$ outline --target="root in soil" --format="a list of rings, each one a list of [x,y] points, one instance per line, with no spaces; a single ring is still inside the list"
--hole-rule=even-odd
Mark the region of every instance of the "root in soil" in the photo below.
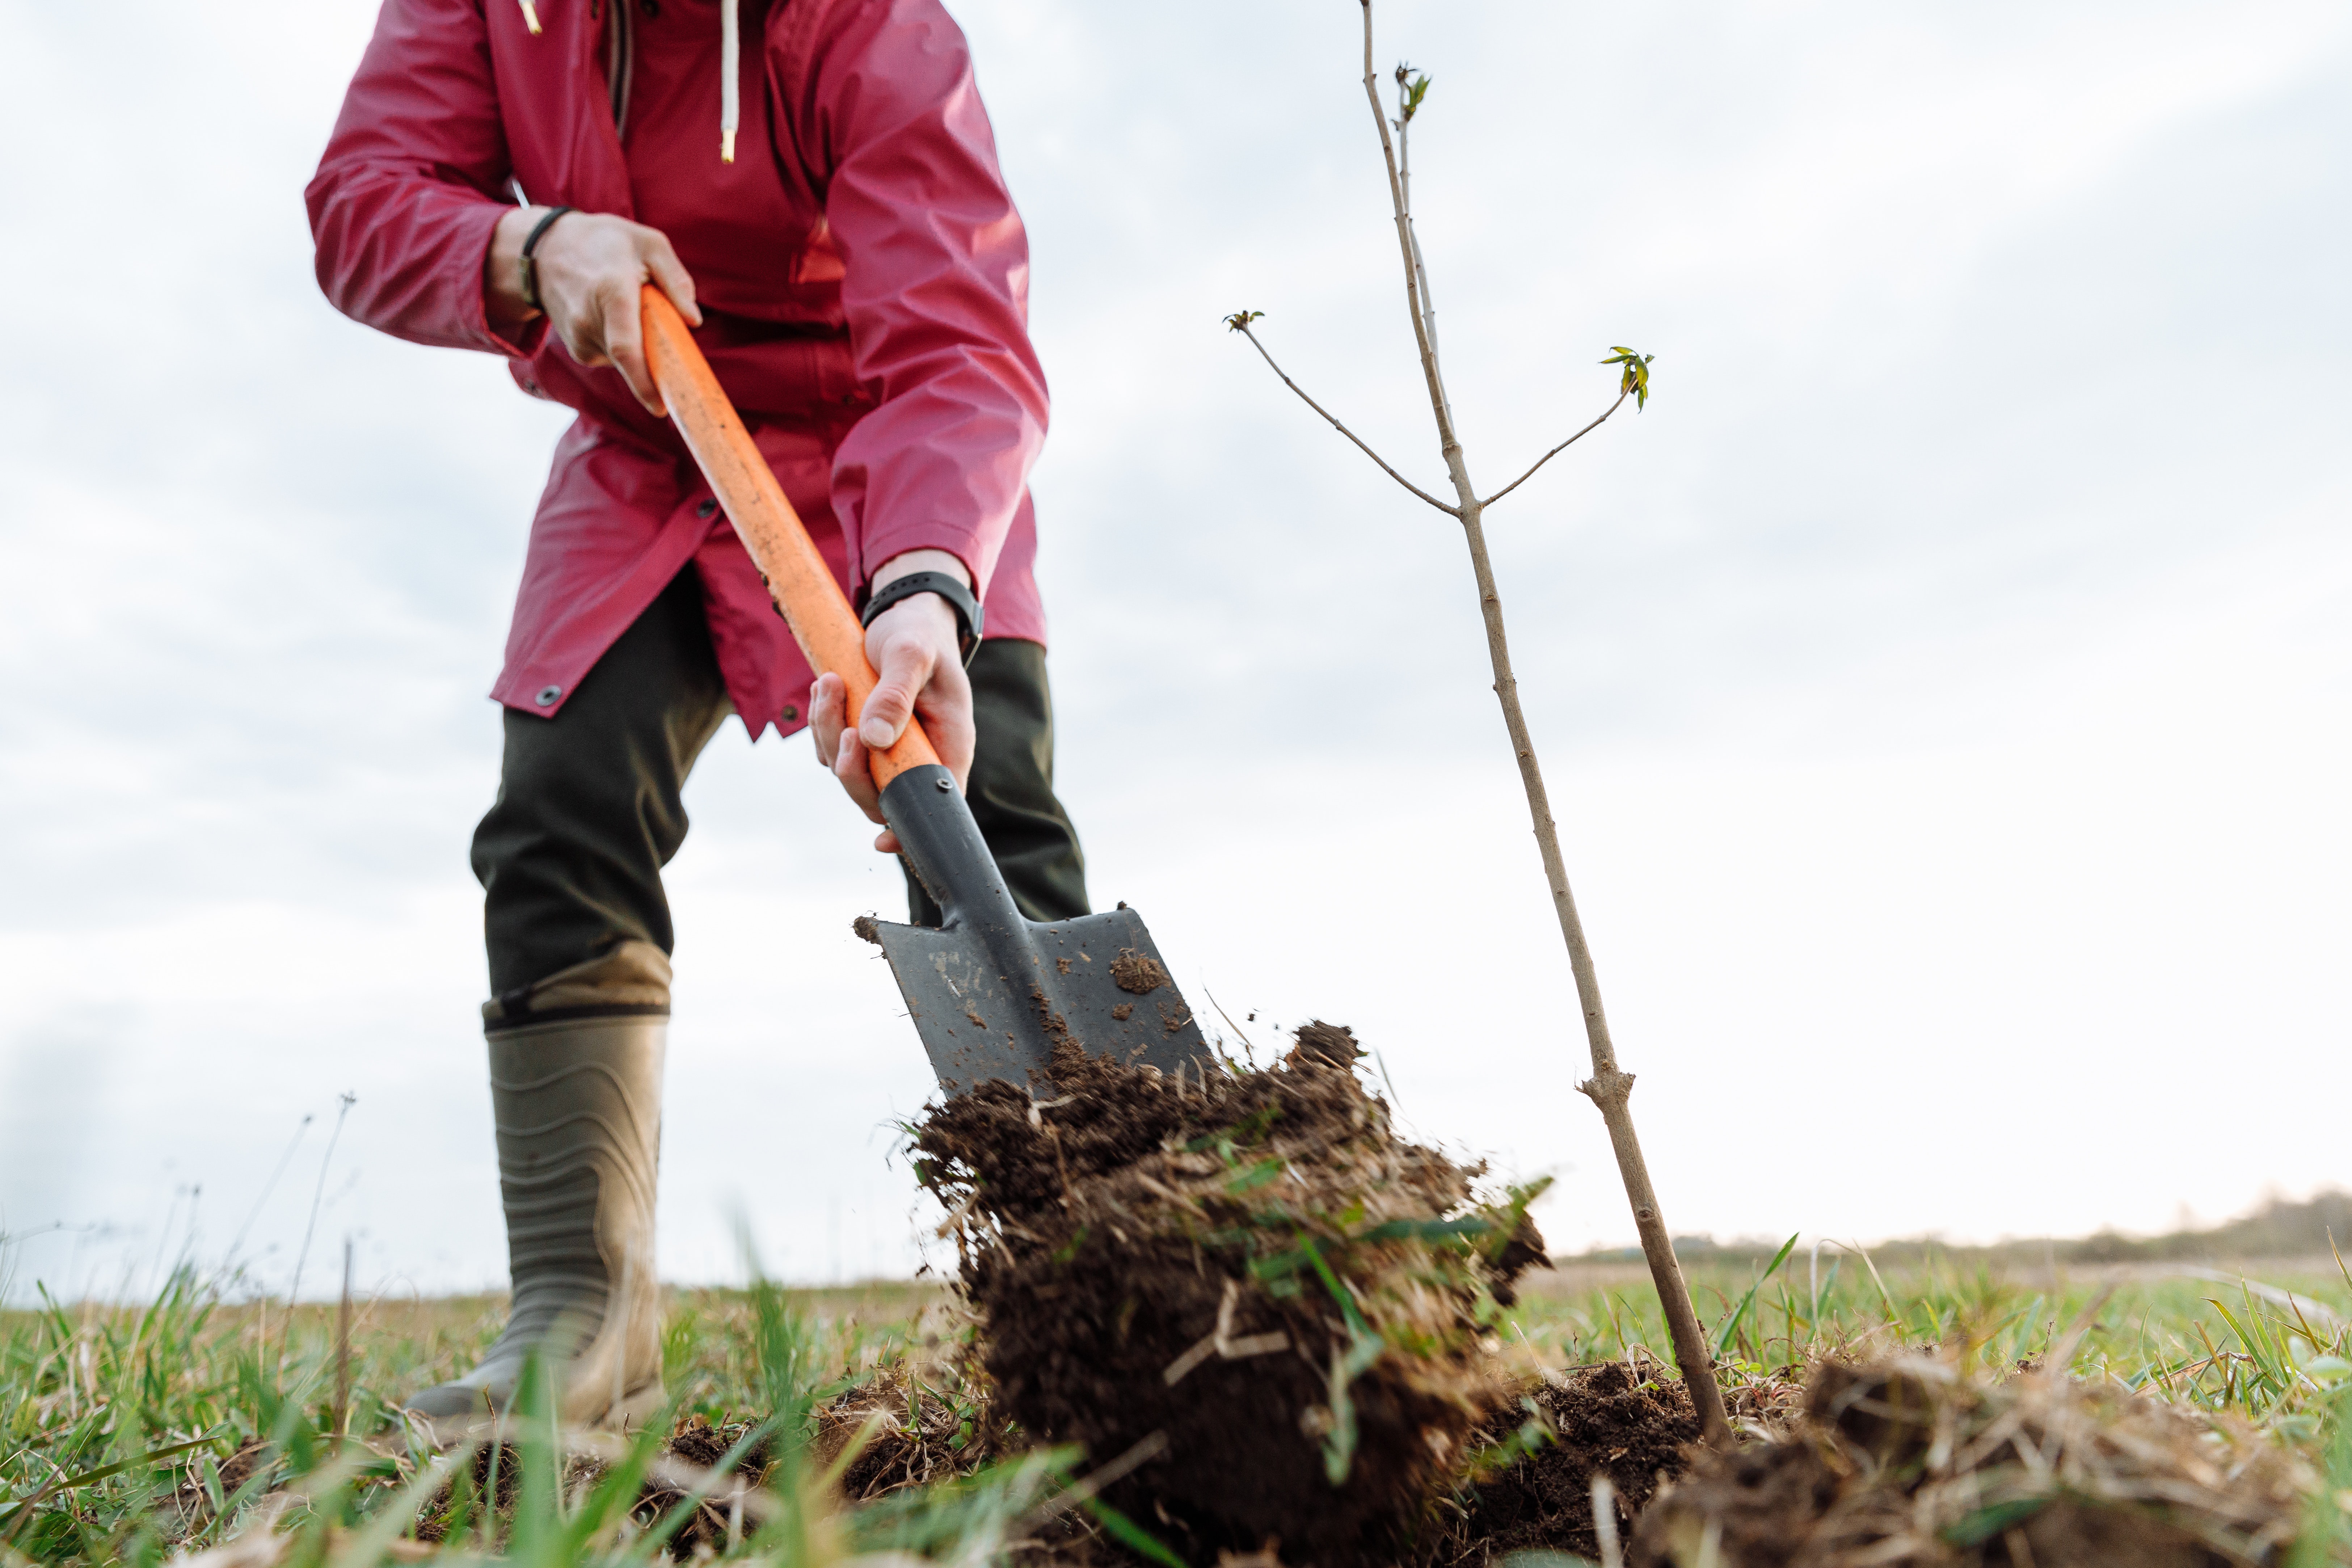
[[[1296,1047],[1276,1068],[1169,1076],[1062,1048],[1047,1082],[984,1084],[932,1109],[913,1131],[918,1175],[948,1207],[967,1296],[985,1322],[985,1365],[1005,1415],[1041,1439],[1081,1445],[1095,1466],[1146,1451],[1153,1456],[1105,1496],[1192,1561],[1279,1541],[1284,1560],[1330,1563],[1391,1546],[1461,1472],[1482,1419],[1517,1399],[1488,1331],[1515,1272],[1543,1255],[1525,1209],[1539,1186],[1478,1202],[1474,1168],[1396,1136],[1385,1105],[1355,1077],[1358,1046],[1346,1029],[1318,1023],[1298,1030]]]
[[[2246,1428],[2106,1386],[2037,1371],[1995,1384],[1964,1378],[1948,1363],[1916,1356],[1861,1367],[1828,1362],[1814,1372],[1801,1423],[1784,1437],[1723,1454],[1706,1453],[1643,1514],[1628,1559],[1638,1568],[1687,1568],[1709,1561],[1727,1568],[2074,1568],[2129,1563],[2140,1568],[2203,1568],[2275,1563],[2300,1526],[2310,1478],[2297,1460]]]

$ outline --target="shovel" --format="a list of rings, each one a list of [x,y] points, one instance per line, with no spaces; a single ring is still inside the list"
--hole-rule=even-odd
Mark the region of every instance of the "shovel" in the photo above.
[[[910,721],[896,745],[868,756],[884,817],[915,875],[944,913],[939,930],[860,918],[854,929],[883,948],[939,1079],[950,1094],[989,1079],[1043,1084],[1058,1045],[1175,1073],[1200,1069],[1213,1056],[1139,916],[1122,903],[1117,911],[1059,921],[1032,922],[1018,910],[956,784],[917,721]],[[814,669],[844,679],[853,728],[877,679],[864,652],[865,631],[674,307],[656,287],[645,287],[640,315],[648,366],[670,413]]]

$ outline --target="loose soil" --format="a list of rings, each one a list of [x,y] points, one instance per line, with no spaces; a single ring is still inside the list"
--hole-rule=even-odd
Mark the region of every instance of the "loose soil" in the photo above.
[[[1318,1468],[1282,1497],[1254,1480],[1251,1464],[1285,1463],[1286,1448],[1240,1430],[1234,1411],[1263,1408],[1257,1390],[1229,1386],[1207,1418],[1166,1397],[1152,1408],[1165,1427],[1222,1439],[1223,1455],[1192,1465],[1173,1443],[1105,1495],[1190,1563],[1240,1568],[1385,1563],[1402,1568],[1485,1568],[1521,1551],[1602,1556],[1591,1513],[1592,1477],[1610,1478],[1629,1568],[2252,1568],[2284,1562],[2317,1480],[2303,1461],[2251,1427],[2088,1383],[2027,1369],[1998,1382],[1961,1374],[1948,1362],[1916,1355],[1867,1365],[1822,1363],[1794,1406],[1794,1384],[1774,1379],[1735,1391],[1734,1410],[1750,1437],[1727,1455],[1696,1447],[1696,1424],[1683,1387],[1654,1363],[1611,1363],[1513,1386],[1490,1381],[1485,1420],[1461,1428],[1454,1463],[1434,1468],[1441,1484],[1374,1511]],[[926,1364],[895,1363],[815,1413],[818,1458],[829,1464],[853,1439],[861,1445],[840,1479],[844,1497],[857,1503],[947,1479],[1027,1449],[1039,1436],[1006,1421],[1004,1394],[981,1365],[985,1341],[961,1341]],[[1137,1568],[1139,1560],[1078,1510],[1045,1511],[1007,1547],[1023,1568]],[[749,1427],[687,1418],[671,1433],[665,1454],[695,1470],[709,1468]],[[510,1507],[520,1456],[503,1445],[475,1454],[473,1491],[485,1488],[496,1453],[499,1512]],[[676,1538],[680,1561],[724,1542],[726,1517],[706,1505]],[[1264,1500],[1265,1529],[1253,1546],[1235,1545],[1234,1510],[1216,1496]],[[674,1488],[648,1480],[632,1511],[646,1525],[685,1500]],[[417,1523],[419,1539],[440,1540],[451,1500],[445,1493]],[[572,1459],[566,1484],[593,1480],[595,1462]],[[1360,1458],[1384,1430],[1367,1421]],[[1379,1363],[1357,1381],[1387,1389]],[[743,1469],[756,1480],[767,1461],[755,1452]],[[1169,1385],[1181,1391],[1213,1358]]]
[[[713,1470],[732,1447],[752,1429],[750,1422],[736,1422],[716,1426],[698,1414],[679,1419],[663,1450],[667,1458],[695,1471]],[[690,1561],[703,1546],[716,1552],[726,1545],[730,1521],[724,1505],[706,1499],[698,1504],[694,1515],[672,1539],[668,1549],[676,1560]],[[688,1499],[688,1491],[656,1479],[645,1481],[631,1512],[641,1526],[652,1526]],[[752,1444],[736,1469],[748,1481],[757,1482],[765,1476],[772,1459],[765,1442]]]
[[[1595,1473],[1608,1475],[1617,1497],[1620,1540],[1630,1538],[1633,1523],[1666,1479],[1681,1474],[1699,1425],[1680,1382],[1644,1379],[1623,1362],[1574,1370],[1557,1382],[1545,1380],[1524,1396],[1526,1404],[1490,1427],[1490,1442],[1506,1440],[1511,1429],[1507,1416],[1532,1416],[1548,1425],[1550,1436],[1530,1453],[1472,1483],[1441,1522],[1421,1554],[1423,1568],[1484,1563],[1516,1550],[1565,1551],[1598,1561],[1591,1485]]]
[[[1689,1568],[1710,1560],[1726,1568],[2081,1568],[2127,1563],[2138,1568],[2204,1568],[2275,1563],[2300,1526],[2311,1478],[2294,1458],[2248,1428],[2096,1384],[2032,1371],[1995,1383],[1964,1377],[1946,1362],[1915,1356],[1864,1367],[1825,1363],[1813,1373],[1801,1422],[1780,1439],[1699,1456],[1686,1479],[1664,1491],[1643,1515],[1627,1559],[1637,1568]]]
[[[445,1542],[453,1521],[477,1519],[483,1494],[490,1493],[498,1539],[505,1541],[519,1492],[523,1454],[513,1443],[503,1441],[476,1447],[468,1464],[469,1484],[444,1486],[421,1510],[411,1533],[417,1541]],[[711,1470],[754,1426],[746,1420],[714,1426],[705,1416],[695,1415],[679,1418],[661,1448],[673,1478]],[[679,1560],[691,1559],[702,1546],[716,1552],[725,1545],[730,1523],[722,1505],[705,1499],[671,1539],[668,1550]],[[688,1499],[684,1488],[660,1479],[646,1479],[629,1511],[640,1527],[651,1527]],[[574,1452],[563,1460],[563,1483],[567,1492],[593,1484],[606,1472],[603,1461]],[[763,1479],[772,1459],[765,1442],[753,1445],[734,1471],[754,1484]],[[747,1534],[756,1527],[756,1521],[742,1522]]]
[[[1482,1421],[1517,1394],[1488,1329],[1514,1273],[1543,1255],[1520,1192],[1482,1205],[1473,1186],[1483,1172],[1396,1136],[1386,1108],[1354,1075],[1359,1048],[1346,1029],[1316,1023],[1274,1068],[1170,1076],[1061,1048],[1046,1083],[986,1083],[931,1110],[913,1137],[918,1173],[949,1208],[966,1295],[984,1321],[985,1369],[1004,1415],[1038,1438],[1082,1445],[1092,1464],[1143,1460],[1105,1495],[1192,1562],[1278,1542],[1286,1563],[1394,1559],[1396,1546],[1462,1472]]]

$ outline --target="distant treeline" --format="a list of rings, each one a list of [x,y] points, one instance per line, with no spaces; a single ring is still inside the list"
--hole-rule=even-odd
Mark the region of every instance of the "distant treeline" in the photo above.
[[[2084,1237],[2014,1239],[1982,1247],[1952,1245],[1934,1238],[1898,1239],[1869,1246],[1870,1257],[1882,1267],[1918,1263],[1926,1259],[2020,1263],[2102,1264],[2137,1262],[2198,1262],[2241,1258],[2327,1257],[2335,1246],[2352,1262],[2352,1193],[2327,1190],[2303,1203],[2272,1199],[2251,1214],[2210,1229],[2179,1231],[2155,1237],[2132,1237],[2107,1229]],[[1676,1256],[1691,1265],[1768,1263],[1780,1247],[1781,1238],[1740,1237],[1721,1244],[1707,1235],[1675,1237]],[[1639,1248],[1591,1250],[1575,1260],[1592,1262],[1639,1261]]]

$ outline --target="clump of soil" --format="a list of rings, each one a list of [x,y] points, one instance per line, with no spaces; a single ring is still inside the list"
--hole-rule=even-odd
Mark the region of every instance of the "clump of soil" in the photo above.
[[[2079,1568],[2127,1563],[2138,1568],[2209,1568],[2273,1562],[2299,1528],[2308,1478],[2296,1460],[2252,1433],[2111,1387],[2032,1371],[1997,1384],[1966,1379],[1946,1363],[1914,1356],[1863,1367],[1826,1363],[1813,1374],[1801,1423],[1786,1436],[1725,1454],[1706,1453],[1644,1513],[1628,1558],[1638,1567],[1838,1568],[1866,1563],[1905,1568]]]
[[[850,1454],[838,1479],[838,1490],[848,1502],[868,1502],[895,1491],[962,1476],[1027,1446],[1007,1429],[973,1337],[960,1332],[942,1344],[935,1331],[930,1349],[946,1352],[924,1356],[910,1348],[908,1357],[878,1365],[869,1379],[821,1405],[815,1412],[815,1457],[828,1468]]]
[[[1594,1528],[1591,1481],[1596,1473],[1607,1475],[1616,1492],[1620,1538],[1625,1538],[1664,1479],[1682,1474],[1700,1430],[1688,1394],[1680,1382],[1644,1378],[1622,1361],[1572,1370],[1559,1381],[1540,1384],[1490,1429],[1490,1442],[1508,1442],[1512,1416],[1530,1416],[1548,1432],[1532,1450],[1473,1482],[1418,1557],[1423,1568],[1483,1563],[1519,1550],[1564,1551],[1597,1561],[1601,1553]]]
[[[410,1532],[417,1540],[438,1543],[446,1540],[454,1520],[478,1518],[487,1495],[490,1511],[501,1521],[497,1531],[501,1537],[517,1499],[522,1458],[520,1448],[508,1441],[478,1443],[472,1447],[460,1476],[445,1482],[421,1510]]]
[[[1157,960],[1132,948],[1121,950],[1112,962],[1111,973],[1114,981],[1121,989],[1136,994],[1147,994],[1168,982],[1167,972]]]
[[[1312,1024],[1276,1068],[1168,1076],[1062,1047],[1046,1083],[985,1083],[931,1110],[913,1135],[919,1177],[948,1205],[967,1296],[985,1321],[985,1366],[1005,1415],[1045,1440],[1080,1443],[1095,1466],[1124,1460],[1137,1467],[1106,1496],[1194,1560],[1279,1539],[1285,1561],[1335,1562],[1391,1542],[1457,1474],[1482,1417],[1510,1399],[1486,1331],[1512,1273],[1542,1252],[1525,1209],[1536,1188],[1482,1205],[1472,1190],[1482,1172],[1396,1136],[1386,1106],[1356,1079],[1357,1045],[1345,1028]]]
[[[503,1440],[475,1445],[459,1479],[444,1484],[421,1510],[410,1532],[417,1541],[445,1543],[454,1522],[464,1521],[467,1529],[478,1528],[484,1496],[488,1494],[494,1537],[506,1540],[519,1494],[524,1455],[515,1444]],[[663,1462],[642,1483],[629,1511],[640,1527],[652,1527],[688,1499],[688,1487],[717,1465],[755,1424],[740,1420],[715,1426],[701,1415],[681,1416],[659,1451]],[[669,1551],[681,1560],[695,1555],[699,1545],[717,1552],[726,1545],[730,1523],[723,1487],[714,1489],[719,1498],[705,1497],[670,1541]],[[608,1472],[604,1459],[576,1452],[564,1455],[562,1484],[568,1494],[593,1485]],[[764,1441],[752,1446],[732,1471],[751,1485],[762,1480],[772,1458]],[[746,1536],[757,1528],[757,1518],[747,1516],[735,1522]]]
[[[692,1415],[678,1419],[662,1453],[673,1464],[645,1481],[630,1511],[640,1526],[650,1528],[687,1500],[692,1474],[713,1469],[751,1430],[753,1423],[740,1420],[714,1426],[704,1415]],[[697,1502],[694,1513],[670,1540],[668,1551],[677,1560],[692,1559],[702,1546],[718,1552],[727,1545],[730,1511],[722,1497],[705,1497]],[[772,1458],[764,1439],[751,1446],[733,1471],[751,1484],[763,1479]],[[744,1518],[736,1522],[745,1535],[756,1529],[755,1519]]]

